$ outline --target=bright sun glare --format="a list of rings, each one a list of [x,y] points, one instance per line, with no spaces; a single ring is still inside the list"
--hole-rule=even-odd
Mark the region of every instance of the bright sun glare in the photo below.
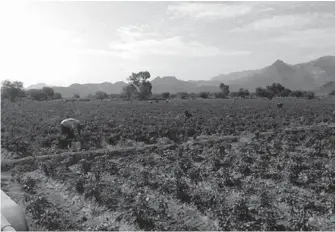
[[[39,16],[37,11],[32,11],[28,6],[28,2],[16,1],[5,1],[1,3],[0,21],[2,30],[1,43],[1,51],[0,60],[2,68],[0,75],[2,80],[6,79],[15,80],[20,80],[24,82],[25,86],[36,82],[63,83],[57,80],[75,75],[79,67],[78,61],[74,45],[70,43],[72,39],[70,34],[64,31],[59,31],[51,29]],[[65,72],[68,76],[62,76]]]

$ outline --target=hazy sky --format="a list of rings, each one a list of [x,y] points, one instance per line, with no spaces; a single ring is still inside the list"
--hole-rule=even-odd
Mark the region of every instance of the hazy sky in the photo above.
[[[326,55],[335,55],[335,2],[127,2],[77,2],[47,2],[0,0],[0,79],[22,80],[26,86],[41,82],[51,85],[67,86],[73,83],[93,83],[107,81],[113,82],[124,80],[133,72],[148,70],[153,77],[172,75],[184,80],[195,80],[208,79],[221,73],[258,68],[271,64],[277,59],[281,59],[288,63],[300,63]]]

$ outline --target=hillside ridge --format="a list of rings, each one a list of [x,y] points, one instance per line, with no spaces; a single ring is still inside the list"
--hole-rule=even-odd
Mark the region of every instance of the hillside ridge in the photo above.
[[[335,82],[335,56],[325,56],[303,63],[293,64],[289,64],[279,58],[271,64],[260,69],[242,71],[225,74],[221,74],[208,80],[196,80],[183,81],[174,76],[155,77],[151,81],[153,86],[152,91],[154,93],[171,92],[169,93],[186,92],[193,93],[206,92],[215,92],[220,91],[218,86],[221,82],[230,85],[230,91],[236,91],[241,88],[245,88],[252,92],[258,87],[264,87],[273,83],[279,83],[285,87],[295,90],[311,90],[320,93],[326,93],[335,90],[335,84],[327,88],[323,88],[324,85],[331,82]],[[52,86],[56,92],[61,93],[63,97],[72,97],[75,93],[83,97],[98,91],[103,91],[112,94],[117,94],[121,93],[123,88],[127,83],[123,81],[119,81],[114,83],[109,82],[97,83],[88,83],[82,84],[74,83],[67,87]],[[47,85],[40,83],[29,87],[26,89],[37,88],[42,88]]]

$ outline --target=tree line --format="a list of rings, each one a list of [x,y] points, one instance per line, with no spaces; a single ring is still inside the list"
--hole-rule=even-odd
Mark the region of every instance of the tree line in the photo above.
[[[130,100],[135,99],[141,100],[145,100],[151,97],[152,93],[152,84],[148,80],[150,77],[150,73],[147,71],[143,71],[145,72],[133,73],[127,79],[129,83],[123,89],[121,94],[109,94],[103,91],[97,91],[94,95],[90,94],[87,98],[93,98],[101,100],[119,96],[119,97]],[[2,82],[1,91],[1,99],[8,99],[11,101],[15,101],[18,99],[27,98],[38,101],[44,101],[51,100],[62,99],[62,95],[59,93],[54,91],[53,87],[45,87],[41,89],[37,89],[25,90],[23,87],[23,82],[19,81],[12,81],[6,80]],[[79,94],[74,94],[73,99],[79,99],[81,98]]]
[[[228,98],[247,98],[251,97],[266,98],[271,99],[275,97],[294,97],[301,98],[299,97],[311,99],[315,97],[315,92],[310,91],[297,90],[293,91],[285,87],[278,83],[274,83],[271,85],[264,88],[260,87],[256,88],[254,92],[250,93],[248,89],[241,88],[237,91],[230,91],[229,86],[222,83],[219,86],[220,91],[212,93],[208,92],[201,92],[197,94],[193,93],[182,92],[169,96],[185,99],[200,98],[204,99],[213,98],[221,99]],[[170,94],[168,93],[163,93],[162,96],[164,98]]]
[[[14,81],[12,82],[8,80],[6,80],[2,82],[1,91],[1,98],[4,99],[8,99],[11,101],[15,101],[19,98],[30,98],[34,100],[41,101],[57,99],[61,99],[62,97],[60,93],[54,91],[53,88],[49,87],[43,87],[42,89],[38,89],[24,90],[23,86],[23,82],[19,81]]]
[[[269,86],[256,88],[254,93],[250,93],[248,89],[244,89],[242,88],[234,92],[230,90],[229,86],[222,83],[217,87],[219,91],[214,93],[206,92],[194,93],[180,92],[176,94],[171,94],[168,92],[161,93],[160,95],[152,95],[152,85],[149,80],[151,76],[147,70],[139,73],[132,73],[132,75],[127,78],[128,84],[123,89],[121,94],[111,94],[101,91],[97,91],[94,95],[90,94],[88,97],[89,99],[93,98],[101,100],[111,98],[119,98],[132,101],[133,100],[164,99],[175,98],[188,99],[201,98],[205,99],[212,98],[234,98],[238,97],[242,98],[255,97],[271,99],[275,97],[302,97],[310,99],[315,98],[315,92],[309,91],[297,90],[293,91],[285,87],[278,83],[274,83]],[[2,99],[9,99],[11,102],[21,98],[27,98],[38,101],[46,101],[48,100],[63,99],[60,93],[54,91],[54,89],[50,87],[46,87],[39,89],[24,90],[22,81],[12,81],[7,80],[2,82],[1,93]],[[73,99],[80,99],[79,94],[74,94]],[[334,94],[334,90],[333,92],[329,94]]]

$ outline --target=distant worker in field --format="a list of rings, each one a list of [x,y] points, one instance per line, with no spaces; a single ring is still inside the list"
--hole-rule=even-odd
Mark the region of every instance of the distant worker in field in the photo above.
[[[68,119],[64,119],[61,123],[61,134],[67,136],[67,139],[71,139],[71,140],[75,139],[76,135],[75,134],[76,130],[79,136],[81,133],[82,126],[79,120],[77,120],[73,118],[66,118]]]
[[[194,116],[186,110],[184,113],[185,115],[185,122],[190,118]]]
[[[233,100],[233,104],[236,102],[237,98],[234,98]]]
[[[283,104],[281,103],[277,103],[277,107],[280,108],[284,107],[283,106]]]

